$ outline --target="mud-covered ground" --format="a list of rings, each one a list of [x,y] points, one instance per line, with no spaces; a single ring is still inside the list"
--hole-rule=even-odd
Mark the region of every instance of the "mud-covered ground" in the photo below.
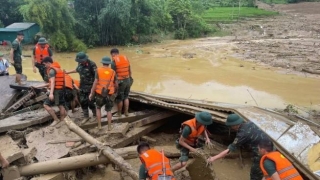
[[[298,73],[307,76],[311,75],[308,73],[320,75],[320,9],[320,3],[303,3],[283,5],[270,5],[259,3],[259,8],[275,11],[279,12],[280,15],[275,17],[256,19],[250,19],[235,24],[225,25],[224,28],[229,31],[235,36],[234,40],[237,44],[238,49],[235,54],[237,57],[241,57],[245,60],[253,60],[271,66],[285,68],[279,70],[285,73]]]

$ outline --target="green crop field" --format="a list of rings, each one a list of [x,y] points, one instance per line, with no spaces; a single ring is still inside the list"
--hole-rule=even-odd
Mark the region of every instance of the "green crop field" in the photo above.
[[[240,19],[241,18],[260,17],[272,16],[278,14],[278,12],[268,11],[265,10],[252,7],[240,7],[240,15],[239,12],[239,8],[237,7],[215,7],[208,10],[206,10],[202,16],[206,22],[210,23],[211,22],[225,22],[234,21],[238,19],[238,14]]]

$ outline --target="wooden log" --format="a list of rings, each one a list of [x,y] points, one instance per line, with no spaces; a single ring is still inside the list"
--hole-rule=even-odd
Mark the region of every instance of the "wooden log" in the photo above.
[[[147,110],[143,110],[145,111],[139,111],[134,113],[134,116],[124,117],[126,116],[118,117],[112,117],[112,120],[116,122],[132,122],[148,116],[150,116],[160,111],[152,110],[153,111]],[[86,124],[80,125],[81,128],[85,130],[93,128],[97,126],[97,122],[95,121],[96,122],[91,122]],[[101,123],[103,127],[103,125],[107,125],[107,123],[108,123],[106,118],[102,118],[102,119]]]
[[[80,139],[74,139],[60,140],[55,140],[49,141],[45,144],[56,144],[70,142],[77,142],[83,140],[79,138]]]
[[[139,139],[140,137],[145,135],[158,128],[168,121],[159,121],[152,124],[147,125],[142,127],[134,128],[127,133],[125,138],[118,139],[117,138],[115,142],[110,142],[111,147],[114,148],[119,148],[124,147]]]
[[[97,153],[91,153],[87,154],[65,158],[53,160],[42,162],[32,164],[25,166],[19,167],[19,171],[21,176],[30,176],[40,174],[46,174],[59,172],[73,170],[101,164],[111,163],[112,161],[105,156],[104,155],[100,155]],[[129,159],[130,158],[134,158],[138,156],[136,152],[136,147],[125,147],[127,148],[115,149],[114,154],[119,154],[121,158]],[[127,155],[130,154],[130,156]]]
[[[24,106],[29,106],[33,104],[44,100],[48,98],[49,97],[45,94],[44,94],[42,95],[41,95],[33,99],[28,101],[25,103],[24,102]]]
[[[152,138],[148,136],[143,136],[142,135],[141,140],[145,141],[149,143],[156,143],[156,139]]]
[[[9,130],[16,130],[23,129],[28,127],[46,122],[52,119],[52,118],[49,114],[45,109],[40,109],[38,110],[34,110],[36,111],[22,113],[17,115],[6,118],[0,121],[0,133],[3,132],[5,132]],[[58,107],[53,107],[54,111],[57,113],[59,112]]]
[[[70,130],[76,133],[77,134],[89,143],[98,147],[98,149],[102,150],[102,153],[108,158],[115,164],[120,167],[121,170],[128,173],[129,176],[135,180],[138,180],[138,174],[134,171],[129,163],[128,163],[111,148],[107,146],[105,146],[99,141],[94,138],[88,134],[82,129],[79,127],[67,116],[65,119],[66,123]]]
[[[131,127],[140,127],[145,125],[150,124],[157,121],[170,117],[171,117],[177,114],[176,112],[170,111],[166,111],[164,112],[160,112],[154,115],[150,116],[147,117],[135,122],[131,123]]]

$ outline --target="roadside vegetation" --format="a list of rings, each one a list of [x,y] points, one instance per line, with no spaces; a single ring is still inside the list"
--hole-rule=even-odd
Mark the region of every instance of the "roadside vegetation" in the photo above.
[[[56,51],[78,51],[97,46],[114,45],[123,45],[152,42],[159,42],[164,37],[172,37],[176,39],[196,38],[211,35],[217,35],[224,36],[226,33],[220,31],[215,24],[218,22],[231,22],[243,18],[269,16],[275,15],[278,13],[258,9],[255,4],[255,0],[244,0],[240,1],[232,0],[132,0],[118,0],[114,1],[106,0],[96,0],[92,1],[82,0],[7,0],[0,0],[0,26],[4,27],[12,23],[25,21],[30,22],[34,22],[40,25],[42,33],[49,41]],[[288,0],[272,0],[275,2]]]

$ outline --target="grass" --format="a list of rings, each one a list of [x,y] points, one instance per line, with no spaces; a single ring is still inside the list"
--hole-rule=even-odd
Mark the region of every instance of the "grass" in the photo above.
[[[262,0],[262,2],[269,4],[273,4],[271,3],[276,4],[288,4],[288,1],[286,0]]]
[[[229,22],[237,20],[239,18],[261,17],[271,16],[276,15],[279,13],[277,12],[269,11],[252,7],[241,7],[240,10],[240,14],[238,18],[238,7],[216,7],[208,10],[206,10],[202,16],[204,20],[208,23],[213,22]],[[233,16],[232,18],[232,14],[233,12]]]

